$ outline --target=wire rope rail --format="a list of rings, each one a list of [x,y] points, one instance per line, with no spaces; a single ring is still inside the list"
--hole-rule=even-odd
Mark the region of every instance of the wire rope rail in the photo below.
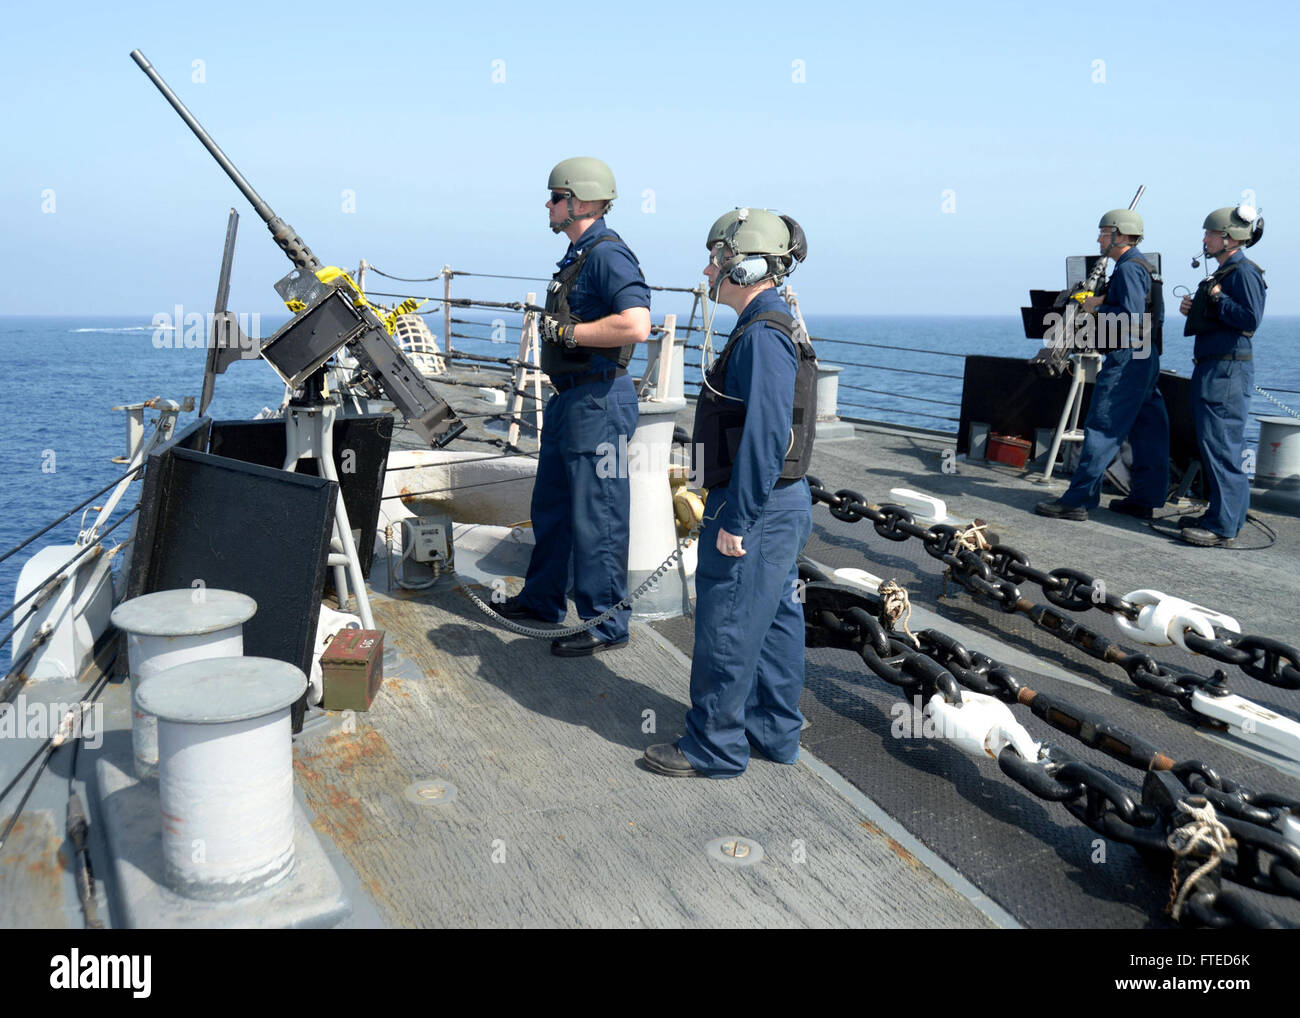
[[[138,512],[138,505],[126,512],[115,522],[82,548],[73,556],[0,615],[0,621],[4,621],[29,600],[37,599],[36,603],[14,624],[10,630],[0,641],[1,648],[13,637],[19,627],[31,617],[39,607],[69,578],[68,570],[92,550],[101,547],[104,539],[115,530]]]
[[[143,463],[125,472],[125,473],[100,489],[41,529],[0,555],[0,562],[4,561],[20,550],[48,532],[59,524],[65,521],[78,511],[86,508],[99,496],[114,488],[123,481],[139,472],[143,467]]]
[[[840,400],[838,404],[839,407],[844,407],[896,414],[903,414],[915,416],[923,416],[932,419],[957,422],[959,418],[948,415],[933,414],[922,411],[899,408],[892,408],[869,404],[845,401]],[[908,398],[900,396],[899,398]]]

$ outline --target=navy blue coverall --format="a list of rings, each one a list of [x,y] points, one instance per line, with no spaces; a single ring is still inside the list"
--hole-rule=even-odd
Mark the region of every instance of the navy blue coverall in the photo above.
[[[625,463],[611,476],[597,464],[608,463],[608,451],[621,449],[620,438],[630,441],[638,422],[638,403],[631,377],[601,378],[617,369],[618,347],[604,351],[590,348],[590,363],[579,375],[580,384],[554,394],[546,405],[530,510],[535,543],[519,602],[545,621],[560,622],[565,616],[570,559],[573,567],[573,596],[578,615],[584,620],[596,617],[626,597],[630,506],[629,478]],[[621,240],[601,243],[592,249],[570,293],[568,305],[576,321],[589,322],[636,307],[650,308],[650,293],[634,255]],[[627,639],[630,610],[625,608],[591,630],[592,635],[608,643]],[[613,233],[601,217],[570,246],[557,267],[569,265],[598,237]]]
[[[1157,385],[1160,369],[1158,352],[1150,339],[1139,345],[1135,329],[1129,327],[1129,349],[1109,349],[1095,383],[1086,420],[1080,460],[1066,492],[1061,497],[1062,503],[1092,509],[1099,504],[1104,475],[1127,436],[1134,456],[1129,501],[1154,509],[1164,506],[1168,491],[1170,427],[1167,409]],[[1098,314],[1125,315],[1130,324],[1146,311],[1146,300],[1153,281],[1135,260],[1143,256],[1133,247],[1118,259],[1103,303],[1097,307]]]
[[[1244,525],[1249,507],[1249,479],[1243,465],[1246,422],[1254,380],[1251,339],[1243,334],[1256,332],[1263,316],[1266,289],[1262,274],[1238,249],[1218,270],[1235,264],[1238,268],[1222,279],[1220,300],[1210,304],[1206,314],[1218,321],[1218,327],[1195,337],[1192,383],[1192,408],[1200,456],[1206,473],[1209,504],[1202,528],[1229,539],[1235,537]]]
[[[790,310],[771,287],[754,297],[740,316],[733,334],[736,346],[727,367],[724,393],[745,400],[746,417],[729,484],[709,491],[699,543],[695,640],[690,684],[691,704],[679,749],[697,771],[712,777],[735,777],[746,769],[751,745],[767,758],[786,764],[796,761],[803,718],[798,707],[805,665],[803,604],[797,593],[797,558],[812,530],[811,501],[807,480],[779,481],[790,436],[798,358],[792,340],[766,323],[749,324],[758,313]],[[718,527],[743,538],[744,556],[725,557],[716,548]]]

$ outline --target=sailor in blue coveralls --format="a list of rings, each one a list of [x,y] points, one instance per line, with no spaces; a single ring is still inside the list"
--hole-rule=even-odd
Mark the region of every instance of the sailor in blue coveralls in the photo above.
[[[1216,546],[1234,539],[1246,522],[1250,496],[1249,479],[1244,467],[1245,429],[1254,379],[1251,338],[1263,318],[1266,286],[1261,269],[1243,255],[1241,248],[1253,245],[1262,234],[1263,221],[1252,206],[1243,205],[1215,210],[1204,220],[1204,254],[1217,260],[1219,268],[1201,284],[1195,296],[1184,297],[1179,310],[1188,317],[1185,334],[1195,336],[1192,407],[1199,451],[1207,482],[1210,503],[1204,516],[1180,518],[1183,540],[1197,546]]]
[[[1165,504],[1168,491],[1170,424],[1165,404],[1158,387],[1161,327],[1163,322],[1162,281],[1136,247],[1144,232],[1141,217],[1133,210],[1119,209],[1107,212],[1100,220],[1098,241],[1102,257],[1111,257],[1116,265],[1105,293],[1084,301],[1083,310],[1096,313],[1096,348],[1106,353],[1090,401],[1080,459],[1069,486],[1059,499],[1039,503],[1034,510],[1041,516],[1077,521],[1088,519],[1088,510],[1098,507],[1105,473],[1127,437],[1133,455],[1130,495],[1109,502],[1110,510],[1149,520]]]
[[[807,249],[795,221],[766,211],[742,209],[721,218],[709,234],[710,262],[706,270],[713,299],[731,306],[740,316],[724,350],[709,370],[697,408],[693,441],[704,486],[709,489],[699,541],[695,637],[685,734],[677,744],[651,745],[645,752],[646,768],[670,776],[736,777],[746,769],[752,749],[771,760],[789,765],[797,759],[803,718],[798,707],[805,666],[803,605],[798,593],[797,559],[811,531],[811,501],[806,472],[815,424],[816,357],[775,286]]]
[[[650,293],[634,255],[602,218],[617,195],[612,171],[600,160],[582,157],[561,161],[550,174],[548,206],[551,230],[567,235],[571,243],[549,288],[545,314],[539,316],[541,366],[558,392],[546,404],[531,509],[535,545],[521,593],[493,607],[504,617],[559,623],[564,617],[571,559],[575,608],[584,621],[600,616],[627,597],[630,491],[627,464],[608,476],[608,452],[627,448],[638,422],[637,396],[626,367],[636,343],[645,342],[650,332]],[[588,631],[552,642],[552,652],[560,656],[584,656],[627,645],[630,609],[624,607]]]

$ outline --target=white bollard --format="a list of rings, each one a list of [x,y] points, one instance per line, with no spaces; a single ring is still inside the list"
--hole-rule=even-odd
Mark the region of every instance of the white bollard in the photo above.
[[[264,889],[287,876],[294,861],[294,812],[290,705],[303,694],[308,680],[297,667],[274,659],[251,657],[193,661],[143,679],[137,693],[141,706],[158,718],[159,775],[165,881],[176,892],[204,900],[227,900]]]
[[[822,441],[855,437],[855,429],[851,423],[840,421],[838,414],[838,376],[844,366],[818,363],[816,388],[817,400],[817,416],[815,428],[815,440]]]
[[[119,605],[110,616],[112,623],[127,633],[128,657],[133,709],[132,736],[136,777],[149,778],[157,773],[158,750],[156,718],[139,707],[135,695],[141,681],[160,672],[188,662],[210,658],[240,657],[243,653],[242,625],[257,612],[256,600],[241,593],[217,589],[195,588],[156,592],[131,599]]]
[[[631,505],[628,563],[628,590],[630,594],[658,568],[678,547],[669,480],[670,452],[676,414],[684,408],[685,400],[640,401],[638,426],[628,446],[626,462],[629,477]],[[632,604],[632,616],[641,619],[659,619],[681,615],[685,598],[679,566],[673,565],[661,578],[657,585]]]
[[[1259,421],[1260,429],[1255,475],[1252,482],[1251,495],[1251,506],[1300,516],[1300,420],[1289,417],[1260,417]]]

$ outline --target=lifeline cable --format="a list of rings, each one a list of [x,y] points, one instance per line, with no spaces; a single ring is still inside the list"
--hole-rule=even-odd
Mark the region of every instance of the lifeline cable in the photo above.
[[[927,402],[935,404],[960,408],[961,404],[956,402],[934,399],[860,386],[848,384],[840,382],[838,388],[867,392],[900,398]]]
[[[0,615],[0,621],[6,619],[23,604],[40,593],[47,585],[80,559],[89,551],[101,545],[104,538],[139,510],[138,504],[125,514],[116,522],[108,528],[91,543],[87,545],[22,598],[16,601],[10,609]],[[0,648],[11,638],[15,630],[11,630],[0,642]]]
[[[142,463],[93,494],[63,515],[7,551],[0,555],[0,563],[76,513],[87,506],[97,497],[114,488],[124,480],[144,468],[145,464]]]
[[[41,776],[55,753],[69,738],[79,739],[80,723],[74,720],[73,725],[76,731],[63,736],[61,723],[60,730],[48,738],[12,781],[6,787],[0,798],[9,793],[18,781],[40,754],[45,753],[44,758],[28,785],[18,805],[5,828],[0,834],[0,848],[5,843],[21,815]],[[111,677],[104,673],[65,718],[66,723],[78,709],[83,716],[86,709],[100,694]]]

